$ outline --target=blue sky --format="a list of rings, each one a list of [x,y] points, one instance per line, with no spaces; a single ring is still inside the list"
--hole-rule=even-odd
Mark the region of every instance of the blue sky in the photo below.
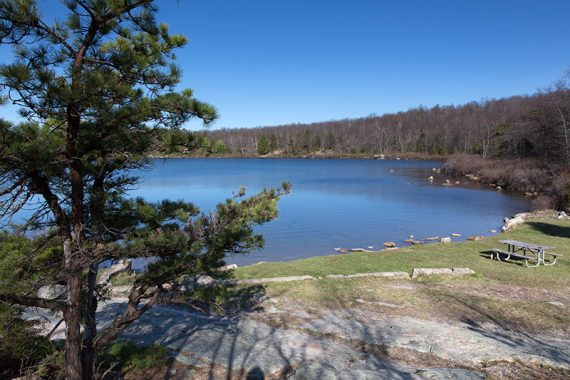
[[[192,87],[197,97],[216,106],[221,116],[212,128],[261,126],[297,122],[309,122],[402,111],[419,105],[458,104],[480,99],[532,93],[560,78],[570,66],[569,27],[570,1],[526,0],[355,0],[351,1],[331,0],[163,0],[158,2],[160,8],[159,19],[169,24],[172,32],[185,34],[191,42],[176,55],[184,73],[182,87]],[[3,109],[7,118],[15,117],[14,109]]]

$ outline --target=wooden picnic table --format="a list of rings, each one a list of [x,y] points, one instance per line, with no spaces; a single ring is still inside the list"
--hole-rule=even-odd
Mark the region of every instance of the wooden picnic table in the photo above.
[[[511,256],[519,258],[525,259],[525,265],[528,267],[536,267],[541,264],[546,265],[554,265],[559,254],[549,253],[545,251],[554,248],[552,247],[525,242],[514,240],[501,240],[500,242],[507,245],[507,252],[496,249],[497,257],[500,261],[499,254],[503,254],[507,256],[506,260],[509,260]],[[551,262],[545,260],[545,255],[550,255],[555,259]],[[536,260],[536,263],[531,265],[527,264],[529,260],[532,261]],[[532,256],[526,255],[528,251]],[[519,251],[522,251],[522,254],[518,254]]]

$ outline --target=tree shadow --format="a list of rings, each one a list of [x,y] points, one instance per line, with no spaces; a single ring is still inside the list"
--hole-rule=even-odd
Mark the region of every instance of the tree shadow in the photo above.
[[[570,227],[556,225],[548,223],[540,222],[528,222],[527,224],[532,228],[546,235],[555,237],[570,238]]]
[[[132,341],[137,344],[159,344],[171,350],[173,359],[187,366],[200,368],[201,376],[210,379],[247,379],[288,378],[294,374],[304,378],[351,378],[354,371],[359,371],[364,377],[412,379],[416,369],[390,359],[381,349],[371,349],[369,345],[353,345],[346,342],[339,342],[327,334],[307,333],[287,326],[276,327],[260,319],[266,317],[254,311],[231,315],[208,315],[180,305],[157,305],[124,331],[120,338]],[[382,328],[373,328],[364,320],[354,320],[351,315],[339,311],[339,315],[331,314],[323,323],[331,325],[337,323],[336,330],[341,331],[347,328],[362,337],[362,343],[375,342],[383,336]],[[107,304],[99,314],[99,320],[108,324],[115,315],[124,309],[125,303]],[[244,288],[241,293],[245,297],[254,294],[259,287]],[[164,380],[176,378],[171,372],[172,366],[164,374]],[[312,324],[317,330],[322,325]]]
[[[507,347],[515,350],[521,353],[547,359],[555,363],[561,363],[565,365],[570,365],[570,358],[566,352],[567,348],[553,344],[548,338],[526,332],[509,321],[509,315],[502,314],[497,312],[492,312],[481,305],[477,297],[469,295],[460,296],[454,294],[440,293],[436,296],[425,291],[426,296],[431,298],[436,302],[444,301],[444,302],[461,306],[465,309],[466,313],[459,318],[459,321],[465,325],[471,331],[476,333],[482,337],[489,339],[497,343],[495,350],[502,350],[501,347]]]

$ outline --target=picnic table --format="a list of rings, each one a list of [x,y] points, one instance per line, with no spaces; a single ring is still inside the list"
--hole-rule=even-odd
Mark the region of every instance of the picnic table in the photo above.
[[[536,267],[542,264],[546,266],[554,265],[558,256],[562,255],[548,252],[545,252],[553,247],[540,245],[514,240],[501,240],[500,242],[507,245],[507,251],[499,249],[494,249],[497,259],[501,260],[500,255],[506,256],[505,260],[510,260],[511,257],[522,259],[524,259],[526,267]],[[549,261],[545,260],[546,255],[550,255]],[[534,262],[533,264],[529,265],[529,261]]]

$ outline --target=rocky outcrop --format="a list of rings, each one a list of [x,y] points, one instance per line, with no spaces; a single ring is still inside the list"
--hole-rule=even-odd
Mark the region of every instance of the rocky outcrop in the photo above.
[[[529,215],[529,213],[520,213],[515,215],[511,218],[505,218],[504,220],[504,224],[501,229],[503,232],[508,231],[519,225],[524,224],[525,220]]]

